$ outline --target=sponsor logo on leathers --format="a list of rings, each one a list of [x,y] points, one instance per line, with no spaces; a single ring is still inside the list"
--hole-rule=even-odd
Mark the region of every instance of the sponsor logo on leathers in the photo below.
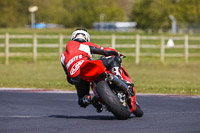
[[[75,74],[80,67],[84,61],[85,60],[81,60],[79,61],[73,65],[70,71],[70,75],[71,75]]]
[[[67,68],[68,69],[73,62],[77,60],[82,58],[82,55],[79,55],[74,57],[68,61],[66,66]]]

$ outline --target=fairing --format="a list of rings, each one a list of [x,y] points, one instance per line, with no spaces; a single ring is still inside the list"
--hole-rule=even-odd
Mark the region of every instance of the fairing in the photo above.
[[[104,72],[106,71],[106,69],[103,64],[102,61],[98,60],[92,60],[94,61],[90,60],[88,60],[84,62],[81,66],[80,70],[80,74],[81,78],[89,82],[92,82],[94,80],[100,75]]]

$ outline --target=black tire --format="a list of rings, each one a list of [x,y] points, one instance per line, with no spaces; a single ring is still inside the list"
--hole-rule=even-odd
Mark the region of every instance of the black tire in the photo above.
[[[103,102],[110,111],[114,114],[116,118],[120,120],[124,120],[129,118],[131,113],[130,112],[128,109],[129,108],[124,107],[121,103],[118,98],[112,91],[109,87],[106,81],[103,80],[97,83],[97,87],[96,89],[98,94],[102,100]]]
[[[133,111],[133,114],[137,117],[142,117],[144,113],[143,112],[140,107],[139,104],[136,103],[136,109],[137,110]]]

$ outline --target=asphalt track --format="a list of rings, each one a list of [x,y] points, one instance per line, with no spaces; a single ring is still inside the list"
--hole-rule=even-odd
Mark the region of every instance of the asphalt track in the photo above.
[[[22,91],[0,91],[0,133],[200,133],[200,100],[199,96],[195,97],[187,96],[161,95],[138,95],[137,98],[145,114],[142,118],[137,118],[133,116],[127,120],[117,120],[111,113],[107,112],[100,113],[96,113],[94,108],[90,105],[87,109],[81,108],[77,105],[77,98],[76,94],[72,93],[62,93],[52,92],[46,93],[42,92]]]

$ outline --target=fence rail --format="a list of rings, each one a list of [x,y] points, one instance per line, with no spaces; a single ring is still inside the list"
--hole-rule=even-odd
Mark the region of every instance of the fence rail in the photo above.
[[[111,45],[103,45],[105,46],[109,46],[115,49],[116,48],[134,48],[135,50],[130,53],[123,53],[129,56],[134,56],[135,58],[135,63],[138,64],[140,63],[140,57],[151,56],[160,57],[160,61],[163,62],[165,61],[165,57],[184,57],[186,63],[188,63],[189,56],[190,57],[200,57],[200,53],[189,53],[189,49],[200,49],[200,37],[189,37],[188,35],[180,36],[175,36],[171,37],[165,36],[143,36],[139,35],[131,36],[120,36],[112,35],[110,36],[92,36],[92,39],[109,39],[111,43]],[[57,48],[59,49],[57,53],[48,53],[48,55],[57,56],[61,55],[65,46],[64,41],[64,39],[68,39],[71,37],[69,36],[65,36],[61,34],[59,35],[39,35],[35,34],[31,35],[11,35],[7,33],[8,34],[2,35],[0,35],[0,40],[5,40],[4,43],[0,43],[0,48],[4,48],[4,52],[0,51],[0,55],[1,57],[5,57],[5,64],[9,64],[9,57],[14,56],[31,56],[33,57],[33,61],[36,62],[37,61],[37,57],[40,56],[45,55],[45,53],[38,53],[38,48]],[[179,48],[184,49],[184,53],[166,53],[166,50],[169,49],[166,45],[166,41],[170,38],[174,40],[178,40],[183,41],[182,44],[177,44],[172,48],[181,49]],[[10,48],[18,48],[16,47],[23,48],[32,48],[32,52],[28,53],[10,52]],[[11,38],[12,39],[31,39],[33,43],[10,43]],[[38,43],[39,38],[40,39],[58,39],[58,43],[45,43],[47,44],[42,43],[42,44]],[[147,53],[141,52],[141,49],[160,49],[160,53]],[[115,42],[119,39],[124,40],[131,39],[133,39],[132,40],[131,44],[126,43],[120,44]],[[144,40],[156,40],[160,42],[159,44],[150,44],[142,42],[142,41],[146,41]],[[198,41],[198,43],[194,44],[189,44],[189,40],[192,41]]]

